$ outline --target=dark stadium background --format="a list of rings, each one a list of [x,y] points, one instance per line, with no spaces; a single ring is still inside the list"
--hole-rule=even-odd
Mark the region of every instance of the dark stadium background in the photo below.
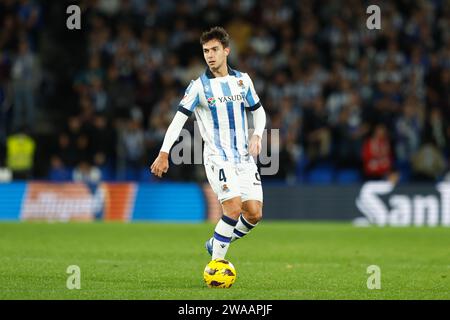
[[[15,177],[57,180],[72,180],[71,170],[80,166],[86,171],[92,165],[102,170],[104,179],[146,181],[152,180],[146,169],[159,150],[164,132],[189,81],[196,78],[205,68],[198,39],[203,30],[216,25],[225,26],[233,39],[230,65],[251,75],[268,115],[268,127],[281,129],[281,169],[277,175],[264,177],[266,181],[273,180],[300,183],[355,181],[384,177],[392,171],[400,172],[402,182],[440,180],[449,172],[450,115],[449,96],[450,80],[449,1],[378,1],[382,9],[382,30],[368,30],[366,25],[368,1],[196,1],[20,1],[2,0],[0,4],[1,100],[1,165],[6,166],[6,141],[10,135],[25,130],[36,143],[35,161],[29,172],[16,172]],[[364,172],[364,145],[378,123],[386,128],[386,140],[381,139],[381,148],[386,147],[388,165],[372,172]],[[172,166],[166,179],[189,181],[203,181],[202,171]],[[66,7],[71,4],[79,4],[82,10],[82,29],[69,31],[66,27]],[[21,62],[19,52],[21,45],[33,62],[20,72]],[[22,106],[34,112],[29,119],[24,112],[13,113]]]
[[[206,181],[203,165],[173,164],[162,181],[149,174],[149,166],[158,153],[166,130],[190,80],[197,78],[205,69],[199,38],[201,32],[215,25],[225,26],[232,38],[229,65],[250,74],[268,116],[267,130],[278,129],[280,135],[278,159],[280,164],[277,174],[264,176],[265,218],[285,218],[346,220],[369,214],[356,205],[362,184],[372,181],[389,181],[398,187],[383,198],[388,213],[396,212],[388,198],[400,192],[410,198],[434,196],[426,207],[411,204],[404,224],[411,224],[415,210],[437,210],[442,224],[447,224],[444,194],[437,184],[449,180],[450,130],[450,6],[448,1],[283,1],[155,1],[133,0],[63,1],[1,0],[0,5],[0,169],[0,180],[16,182],[3,184],[4,218],[31,219],[30,212],[44,218],[66,201],[65,195],[93,203],[89,217],[112,219],[218,219],[220,208]],[[370,15],[365,9],[374,3],[381,9],[381,29],[368,30],[366,23]],[[172,192],[188,195],[163,208],[149,205],[148,195],[170,198]],[[72,3],[81,7],[81,29],[68,30],[66,23],[72,12],[65,12]],[[194,116],[184,127],[194,132]],[[183,182],[182,189],[172,188],[170,183]],[[50,188],[53,200],[45,200]],[[65,212],[63,220],[76,214]]]

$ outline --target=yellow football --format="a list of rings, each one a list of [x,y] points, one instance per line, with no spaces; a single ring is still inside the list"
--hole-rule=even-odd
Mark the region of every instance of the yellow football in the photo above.
[[[205,283],[211,288],[228,288],[232,286],[236,279],[237,274],[235,269],[232,263],[224,259],[216,259],[210,261],[206,266],[203,274]]]

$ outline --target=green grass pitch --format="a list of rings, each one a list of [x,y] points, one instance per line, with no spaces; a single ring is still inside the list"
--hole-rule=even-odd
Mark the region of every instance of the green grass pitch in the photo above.
[[[360,228],[344,223],[319,223],[263,221],[249,236],[231,244],[227,257],[237,268],[237,282],[229,289],[210,289],[203,283],[202,272],[210,258],[204,247],[204,242],[213,232],[214,224],[114,223],[0,223],[0,299],[146,299],[150,300],[195,299],[275,299],[450,299],[450,258],[449,249],[450,229],[441,227],[435,228]],[[68,265],[78,265],[81,270],[81,289],[68,290],[65,283],[70,274],[66,273]],[[367,268],[372,264],[381,268],[381,289],[368,290],[367,285]]]

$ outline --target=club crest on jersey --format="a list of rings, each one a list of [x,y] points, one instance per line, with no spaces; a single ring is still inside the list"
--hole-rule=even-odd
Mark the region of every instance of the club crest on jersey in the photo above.
[[[238,80],[237,83],[239,87],[244,88],[244,83],[242,79],[240,80]]]
[[[222,191],[227,192],[229,191],[229,189],[227,185],[225,183],[222,187]]]
[[[207,99],[208,105],[211,107],[215,106],[216,101],[214,97],[211,97]]]

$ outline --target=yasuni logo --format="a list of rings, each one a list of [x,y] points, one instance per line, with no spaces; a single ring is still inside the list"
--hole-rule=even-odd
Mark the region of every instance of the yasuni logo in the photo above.
[[[238,95],[228,96],[218,97],[219,102],[221,103],[228,102],[240,101],[244,100],[244,94],[236,94]]]

